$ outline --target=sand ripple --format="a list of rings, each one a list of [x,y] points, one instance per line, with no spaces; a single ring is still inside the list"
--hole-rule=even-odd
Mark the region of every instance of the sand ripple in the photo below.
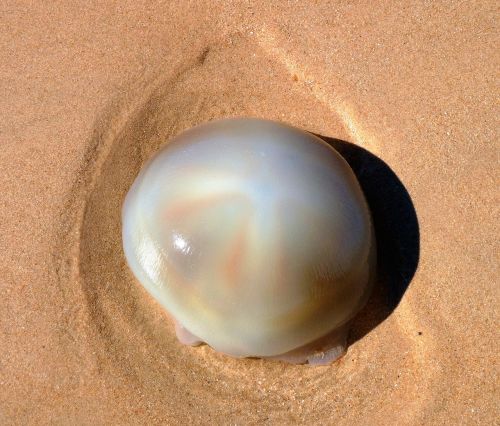
[[[376,420],[377,408],[391,404],[393,421],[409,424],[428,401],[427,389],[434,374],[426,374],[425,368],[434,352],[433,338],[418,334],[418,320],[412,306],[402,297],[418,264],[418,225],[408,196],[397,179],[383,163],[363,150],[337,140],[330,140],[349,160],[358,174],[365,177],[364,186],[378,222],[378,231],[387,258],[374,296],[355,324],[348,353],[340,362],[325,368],[312,368],[259,360],[236,360],[216,353],[208,347],[190,348],[178,345],[169,318],[134,279],[127,266],[122,252],[120,214],[123,198],[144,162],[167,140],[184,129],[213,118],[240,115],[251,115],[286,121],[319,134],[361,143],[353,138],[352,124],[345,122],[346,109],[331,108],[332,100],[319,99],[317,94],[323,92],[303,79],[294,62],[269,48],[269,43],[254,43],[235,34],[227,41],[207,48],[199,55],[173,68],[167,65],[147,82],[142,82],[113,104],[96,125],[81,172],[68,203],[68,213],[63,221],[62,252],[68,253],[59,266],[61,285],[70,304],[74,293],[82,292],[85,303],[80,316],[96,353],[96,366],[112,370],[160,412],[164,413],[164,420],[179,416],[198,422],[203,419],[245,421],[245,413],[251,411],[259,421],[329,423],[334,419],[349,419],[350,424]],[[254,81],[254,69],[265,66],[269,71],[269,79]],[[383,152],[383,145],[370,137],[370,147]],[[408,216],[401,223],[391,222],[400,213]],[[223,62],[225,74],[214,70]],[[392,195],[382,192],[381,181]],[[398,232],[406,234],[406,240],[399,239]],[[356,418],[348,417],[351,409]]]

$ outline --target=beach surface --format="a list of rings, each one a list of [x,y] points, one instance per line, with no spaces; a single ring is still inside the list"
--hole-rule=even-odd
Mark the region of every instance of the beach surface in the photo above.
[[[472,2],[321,1],[141,2],[4,2],[0,7],[0,348],[0,424],[188,424],[499,425],[499,208],[498,7],[494,1]],[[143,164],[167,141],[185,129],[212,119],[249,115],[282,121],[320,135],[343,154],[359,177],[373,212],[379,248],[380,272],[372,298],[353,324],[346,356],[329,367],[316,368],[255,359],[237,360],[217,353],[207,346],[192,348],[178,344],[170,318],[134,279],[122,256],[120,212],[124,196]]]

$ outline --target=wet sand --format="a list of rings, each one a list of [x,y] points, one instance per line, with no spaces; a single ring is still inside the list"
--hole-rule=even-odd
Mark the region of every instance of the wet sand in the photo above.
[[[3,4],[0,50],[1,60],[0,193],[0,424],[162,424],[497,424],[499,416],[498,365],[498,135],[496,22],[499,14],[492,1],[470,4],[456,2],[441,5],[350,2],[276,2],[192,5],[126,1],[119,6]],[[329,368],[294,366],[272,361],[231,359],[206,347],[192,348],[178,345],[170,319],[134,279],[124,261],[120,237],[120,210],[124,195],[144,162],[174,135],[198,123],[229,116],[255,116],[283,121],[318,134],[342,153],[358,175],[373,212],[379,246],[380,272],[374,295],[354,323],[347,355]]]

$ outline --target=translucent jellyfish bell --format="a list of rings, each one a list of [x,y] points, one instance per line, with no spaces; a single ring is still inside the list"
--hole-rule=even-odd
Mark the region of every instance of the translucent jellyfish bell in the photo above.
[[[187,344],[207,343],[216,350],[237,357],[270,357],[297,363],[327,364],[343,354],[349,322],[365,303],[371,290],[375,261],[375,240],[369,209],[356,177],[344,159],[332,148],[314,135],[286,125],[266,120],[242,118],[210,122],[184,132],[168,143],[145,165],[126,196],[122,214],[124,252],[130,268],[143,286],[176,319],[178,339]]]

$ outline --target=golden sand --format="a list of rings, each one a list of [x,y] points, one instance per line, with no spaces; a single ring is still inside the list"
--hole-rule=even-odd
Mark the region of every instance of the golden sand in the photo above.
[[[133,1],[107,6],[83,3],[79,6],[15,3],[2,5],[0,38],[1,80],[0,169],[0,424],[441,424],[498,424],[498,355],[498,121],[497,94],[499,61],[496,2],[382,2],[220,2],[172,3]],[[134,279],[125,263],[121,247],[120,210],[125,193],[144,162],[167,140],[188,127],[216,118],[245,115],[280,120],[321,135],[347,157],[362,182],[376,220],[381,272],[374,295],[354,324],[346,357],[326,368],[313,368],[260,360],[236,360],[214,352],[208,347],[192,348],[179,345],[168,317]]]

